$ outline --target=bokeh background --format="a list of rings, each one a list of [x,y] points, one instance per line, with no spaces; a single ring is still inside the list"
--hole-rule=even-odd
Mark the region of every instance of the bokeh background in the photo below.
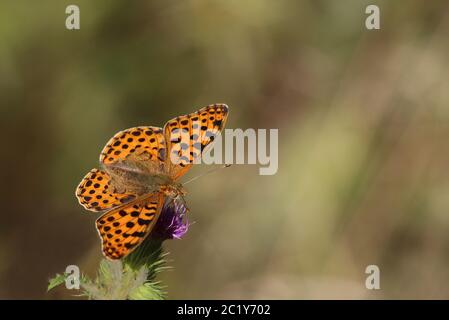
[[[169,119],[211,103],[224,102],[231,106],[227,128],[279,128],[279,172],[273,176],[258,176],[258,165],[236,165],[204,177],[188,185],[192,226],[184,240],[165,242],[174,269],[161,275],[171,299],[266,298],[274,299],[357,298],[449,298],[449,5],[447,1],[282,0],[98,1],[6,1],[0,2],[0,79],[1,145],[0,298],[74,299],[73,293],[62,288],[46,294],[47,280],[73,263],[93,277],[101,257],[99,240],[93,225],[97,215],[84,211],[74,196],[75,187],[88,170],[96,166],[100,150],[115,132],[135,125],[162,125]],[[81,30],[65,30],[65,7],[76,3],[81,9]],[[366,265],[377,264],[381,271],[381,290],[372,291],[365,289]],[[366,5],[377,4],[381,10],[381,30],[365,30]],[[204,166],[194,169],[191,176],[210,169]]]

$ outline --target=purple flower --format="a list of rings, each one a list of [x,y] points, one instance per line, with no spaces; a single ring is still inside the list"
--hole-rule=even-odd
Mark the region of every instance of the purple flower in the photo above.
[[[163,207],[159,218],[152,233],[152,237],[162,239],[164,240],[169,239],[181,239],[185,234],[188,230],[189,224],[186,215],[187,209],[182,201],[170,199],[166,201]]]

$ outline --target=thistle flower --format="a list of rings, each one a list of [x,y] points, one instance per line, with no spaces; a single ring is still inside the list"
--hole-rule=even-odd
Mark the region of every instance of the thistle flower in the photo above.
[[[164,204],[159,218],[151,235],[152,238],[164,240],[171,239],[180,239],[188,232],[189,224],[186,215],[187,211],[188,211],[184,203],[184,202],[174,199],[170,199]]]

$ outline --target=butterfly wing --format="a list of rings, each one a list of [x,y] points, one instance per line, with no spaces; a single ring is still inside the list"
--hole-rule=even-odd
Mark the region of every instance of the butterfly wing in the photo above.
[[[154,226],[160,214],[165,198],[164,194],[158,193],[154,193],[134,200],[127,204],[118,207],[109,211],[96,220],[96,224],[97,230],[102,240],[102,250],[105,256],[110,259],[120,259],[124,257],[134,250],[146,237],[150,232]]]
[[[116,134],[110,139],[100,154],[100,162],[106,166],[120,166],[127,161],[140,162],[146,161],[147,164],[151,164],[151,171],[159,170],[162,171],[165,159],[166,148],[165,147],[165,141],[162,129],[157,127],[149,126],[141,126],[127,129]]]
[[[117,193],[114,187],[111,183],[111,177],[105,172],[98,169],[92,169],[82,180],[76,190],[76,196],[79,202],[85,209],[96,212],[106,210],[123,204],[135,198],[137,194],[129,193]]]
[[[166,144],[167,154],[165,158],[165,166],[166,174],[176,180],[183,176],[190,168],[196,159],[200,157],[204,149],[213,142],[216,136],[221,132],[225,125],[228,114],[228,107],[224,104],[214,104],[202,108],[196,112],[190,114],[177,117],[167,122],[164,127],[164,132]]]

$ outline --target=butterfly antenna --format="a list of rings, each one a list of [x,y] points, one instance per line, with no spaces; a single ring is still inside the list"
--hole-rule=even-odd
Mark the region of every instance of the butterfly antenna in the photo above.
[[[226,164],[212,169],[192,178],[184,183],[182,184],[185,185],[189,183],[198,179],[199,178],[212,173],[220,169],[229,167],[232,165],[230,164]]]

